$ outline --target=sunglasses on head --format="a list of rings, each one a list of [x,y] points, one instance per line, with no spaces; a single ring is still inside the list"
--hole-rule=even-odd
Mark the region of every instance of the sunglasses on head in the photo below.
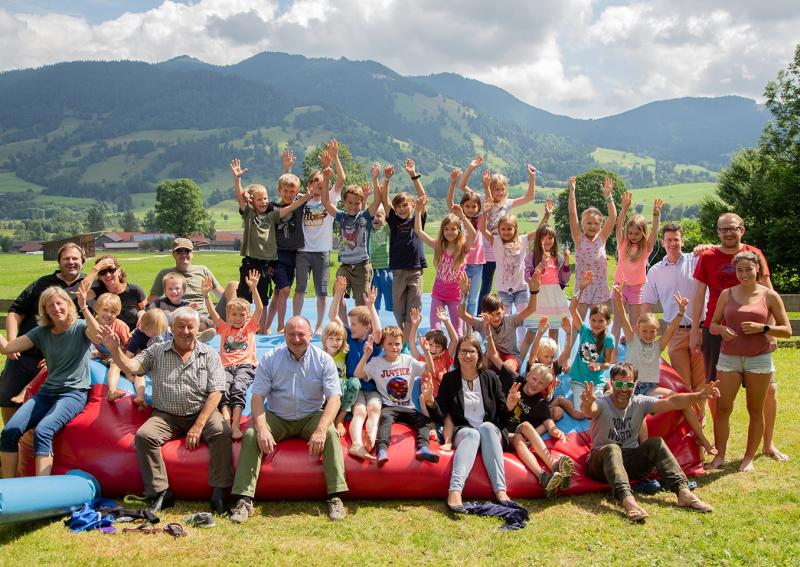
[[[107,268],[98,272],[98,276],[102,277],[113,274],[117,271],[117,268]]]
[[[613,383],[616,388],[620,388],[624,387],[629,389],[634,388],[635,384],[635,382],[615,381]]]

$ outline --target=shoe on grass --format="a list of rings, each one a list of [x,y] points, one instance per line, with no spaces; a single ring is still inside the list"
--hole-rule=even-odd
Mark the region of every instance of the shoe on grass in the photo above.
[[[543,471],[539,477],[539,481],[541,486],[544,491],[546,499],[554,496],[561,485],[563,477],[557,469],[555,472]]]
[[[340,497],[334,497],[327,500],[328,510],[328,516],[331,521],[337,521],[342,520],[347,516],[346,509]]]
[[[236,503],[231,513],[230,520],[235,523],[240,524],[245,523],[254,512],[254,508],[252,502],[245,498],[240,498]]]
[[[212,528],[216,526],[216,524],[211,513],[203,512],[190,515],[182,520],[189,526],[200,528]]]

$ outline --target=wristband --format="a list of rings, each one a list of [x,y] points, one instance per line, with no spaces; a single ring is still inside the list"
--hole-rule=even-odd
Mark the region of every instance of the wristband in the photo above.
[[[605,201],[609,203],[612,202],[613,202],[613,196],[609,196],[605,198]]]
[[[417,174],[415,175],[410,176],[411,180],[418,180],[421,176],[421,174]]]
[[[770,326],[765,324],[763,327],[763,333],[765,334],[769,332],[770,328]]]
[[[531,295],[535,295],[539,293],[540,290],[538,288],[535,290],[530,290],[529,288],[529,291]]]

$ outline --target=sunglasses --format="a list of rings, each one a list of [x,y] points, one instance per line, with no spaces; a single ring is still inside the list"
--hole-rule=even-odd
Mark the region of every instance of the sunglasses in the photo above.
[[[192,251],[187,249],[178,249],[174,251],[174,252],[179,255],[188,255],[192,254]]]
[[[634,388],[635,384],[635,382],[614,381],[613,384],[616,388],[622,388],[624,387],[629,389]]]
[[[117,268],[109,268],[99,271],[97,276],[102,277],[114,274],[117,270]]]

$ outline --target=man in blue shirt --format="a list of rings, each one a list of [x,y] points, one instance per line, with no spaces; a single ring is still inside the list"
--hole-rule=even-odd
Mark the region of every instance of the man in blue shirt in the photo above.
[[[297,437],[307,440],[310,455],[322,455],[325,479],[327,484],[329,516],[330,520],[342,520],[347,514],[339,495],[348,490],[344,475],[344,461],[340,441],[333,423],[340,406],[341,390],[337,370],[332,358],[322,350],[310,344],[312,336],[310,322],[303,317],[297,316],[287,322],[284,333],[286,344],[265,355],[258,366],[252,391],[252,424],[243,438],[239,461],[232,492],[239,497],[230,519],[236,523],[244,523],[253,513],[252,499],[255,494],[262,456],[271,454],[279,442],[288,438]]]

